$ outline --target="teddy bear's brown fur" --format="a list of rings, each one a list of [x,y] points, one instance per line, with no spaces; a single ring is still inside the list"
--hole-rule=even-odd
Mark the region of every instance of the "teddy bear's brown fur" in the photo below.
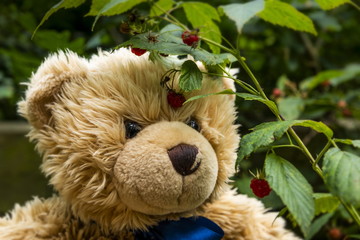
[[[110,53],[102,52],[88,60],[82,58],[71,52],[62,52],[48,57],[32,77],[24,100],[19,103],[19,112],[33,125],[29,136],[43,157],[42,171],[47,175],[58,194],[48,199],[34,199],[23,206],[15,206],[11,213],[0,219],[0,240],[81,239],[134,239],[133,230],[145,230],[163,220],[202,215],[217,223],[225,232],[225,239],[290,240],[298,238],[284,228],[284,221],[280,218],[275,219],[277,213],[269,213],[259,201],[232,192],[226,183],[233,173],[239,139],[235,123],[235,111],[233,98],[228,95],[216,95],[192,101],[177,109],[172,108],[167,101],[167,89],[159,84],[167,69],[162,63],[149,61],[147,54],[138,57],[125,48]],[[222,80],[204,76],[202,89],[184,94],[186,98],[197,95],[218,92],[225,88]],[[171,83],[173,90],[179,91],[176,78]],[[190,165],[185,163],[183,159],[192,159]]]

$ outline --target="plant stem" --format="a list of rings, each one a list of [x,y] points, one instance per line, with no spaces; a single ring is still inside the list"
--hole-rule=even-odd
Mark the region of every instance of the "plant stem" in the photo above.
[[[254,89],[252,89],[252,86],[246,86],[248,85],[247,83],[235,78],[231,77],[230,73],[229,75],[228,73],[227,76],[225,76],[221,74],[212,73],[206,72],[201,72],[204,74],[210,75],[212,76],[223,77],[231,79],[237,83],[241,87],[251,93],[255,95],[258,95],[258,92]]]
[[[237,52],[236,52],[235,56],[248,75],[250,77],[256,88],[259,92],[261,97],[262,97],[266,100],[269,100],[263,90],[261,86],[252,72],[245,62],[242,56]]]
[[[348,3],[350,4],[354,7],[359,11],[360,11],[360,7],[355,3],[351,1]]]
[[[276,145],[271,147],[272,149],[281,148],[295,148],[302,151],[302,147],[301,149],[299,146],[292,144],[288,144],[290,145]]]
[[[329,140],[325,146],[322,150],[317,157],[315,161],[315,164],[317,164],[326,152],[330,147],[332,145],[332,141]]]
[[[324,180],[323,172],[317,163],[326,150],[324,150],[325,148],[329,148],[332,143],[336,148],[336,144],[331,138],[316,160],[314,158],[308,149],[292,127],[288,128],[288,132],[294,139],[298,146],[309,160],[315,172]],[[240,54],[239,51],[230,49],[208,39],[203,40],[206,41],[219,47],[223,50],[235,56],[238,61],[243,68],[251,79],[259,93],[265,100],[269,100],[267,97],[258,81]],[[348,204],[341,199],[339,196],[338,198],[357,224],[360,226],[360,218],[359,214],[352,204]],[[285,120],[280,116],[278,111],[271,110],[280,122]],[[360,9],[356,4],[356,6],[360,11]]]
[[[348,212],[352,217],[356,223],[357,223],[359,227],[360,225],[360,216],[359,214],[353,205],[349,204],[345,202],[339,197],[338,198],[341,202],[344,207],[345,207]]]
[[[290,127],[288,131],[302,150],[305,155],[310,161],[315,172],[323,179],[323,176],[321,168],[317,165],[316,161],[313,157],[309,150],[308,149],[297,134],[296,133],[292,127]]]

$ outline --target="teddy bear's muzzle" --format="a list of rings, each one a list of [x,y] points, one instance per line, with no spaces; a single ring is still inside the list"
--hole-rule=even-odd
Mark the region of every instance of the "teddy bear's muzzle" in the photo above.
[[[174,168],[177,172],[183,176],[186,176],[191,174],[195,172],[199,167],[201,163],[201,160],[196,161],[197,159],[196,157],[198,153],[198,148],[195,146],[190,145],[186,144],[180,144],[168,150],[168,154]]]

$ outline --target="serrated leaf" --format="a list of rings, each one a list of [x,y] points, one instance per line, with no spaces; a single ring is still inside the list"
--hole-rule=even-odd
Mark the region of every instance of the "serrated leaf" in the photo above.
[[[111,16],[123,13],[129,10],[135,6],[141,3],[147,1],[145,0],[111,0],[105,4],[98,12],[93,24],[92,28],[94,28],[95,25],[98,20],[101,16]]]
[[[179,87],[186,92],[199,89],[201,88],[202,79],[203,77],[201,72],[194,61],[190,60],[187,60],[182,64],[180,76],[179,81]]]
[[[296,126],[300,126],[312,128],[314,130],[320,133],[322,133],[329,139],[331,139],[333,135],[333,132],[328,126],[321,122],[317,122],[312,120],[296,120],[293,125]]]
[[[282,117],[287,120],[293,120],[298,118],[301,114],[304,108],[304,101],[302,98],[293,96],[295,97],[290,97],[281,99],[278,103],[279,111]]]
[[[360,173],[360,157],[348,152],[342,151],[337,148],[332,148],[326,152],[324,157],[323,168],[324,180],[330,191],[334,195],[340,197],[345,201],[356,206],[360,206]]]
[[[326,213],[330,213],[335,211],[338,207],[340,203],[339,199],[329,193],[314,193],[315,205],[315,214],[316,216],[320,214]]]
[[[183,43],[181,38],[170,33],[151,33],[157,36],[157,41],[156,43],[148,41],[148,32],[143,34],[139,34],[134,36],[129,40],[119,45],[118,47],[126,47],[130,46],[138,48],[157,51],[161,53],[173,55],[192,55],[195,61],[201,61],[208,65],[213,65],[225,63],[230,61],[229,54],[213,54],[203,49],[197,48],[195,49]]]
[[[349,0],[315,0],[323,10],[329,10],[337,7],[343,4],[347,3],[351,3],[351,1]]]
[[[245,23],[247,22],[258,13],[264,9],[264,0],[257,0],[253,1],[241,4],[240,3],[236,3],[225,5],[220,6],[219,9],[225,13],[229,18],[235,22],[237,29],[238,33],[241,33],[241,31]]]
[[[153,5],[150,10],[150,14],[149,16],[151,17],[163,15],[164,13],[172,8],[174,2],[171,0],[160,0],[153,4]]]
[[[184,102],[184,104],[189,102],[192,101],[202,98],[215,95],[219,95],[228,94],[228,95],[235,94],[235,92],[234,91],[230,89],[226,89],[226,90],[220,92],[212,93],[201,95],[194,96],[188,99]]]
[[[237,161],[237,166],[244,157],[249,155],[261,147],[269,146],[272,143],[277,139],[281,138],[288,129],[293,126],[299,126],[308,127],[320,133],[322,133],[330,139],[333,135],[333,131],[323,123],[310,120],[287,120],[289,121],[284,121],[268,122],[260,124],[254,127],[252,132],[243,136],[240,144]],[[238,95],[238,93],[235,94]]]
[[[245,93],[236,93],[237,96],[244,99],[245,100],[251,100],[258,101],[268,106],[273,112],[277,112],[277,108],[275,103],[273,101],[265,99],[259,96],[251,94]]]
[[[185,12],[187,18],[193,27],[200,29],[199,34],[201,37],[207,38],[217,43],[221,43],[221,33],[219,27],[213,21],[220,21],[220,18],[216,9],[209,4],[201,2],[183,2],[181,5]],[[220,53],[219,47],[213,45],[209,45],[210,49],[215,53]]]
[[[48,10],[42,19],[40,23],[36,28],[34,31],[32,36],[34,36],[37,31],[42,24],[54,13],[63,8],[67,9],[70,8],[74,8],[79,6],[85,2],[85,0],[62,0],[51,8],[52,9]]]
[[[270,122],[261,124],[256,126],[252,132],[243,136],[241,140],[239,149],[237,162],[240,162],[242,159],[258,149],[258,148],[270,145],[272,143],[277,139],[281,137],[288,129],[288,128],[294,124],[294,121],[278,121],[276,122]]]
[[[330,81],[334,78],[341,76],[343,73],[343,71],[339,70],[329,70],[318,73],[316,76],[310,77],[302,81],[300,85],[300,89],[303,90],[309,91],[313,89],[323,82],[328,80]]]
[[[289,4],[287,3],[275,0],[269,0],[265,2],[265,9],[258,14],[259,17],[268,22],[273,24],[278,25],[292,29],[298,31],[302,31],[312,33],[313,35],[317,35],[314,25],[311,19],[302,13]]]
[[[314,218],[315,208],[314,200],[312,196],[313,192],[311,186],[303,176],[297,169],[296,167],[286,160],[275,154],[269,154],[265,160],[265,167],[266,177],[272,189],[277,193],[293,216],[305,235],[308,233],[311,221]]]
[[[320,230],[330,219],[333,215],[333,213],[327,213],[329,214],[324,214],[324,215],[316,219],[311,225],[307,235],[306,236],[305,240],[309,240],[312,239],[313,236],[320,231]]]

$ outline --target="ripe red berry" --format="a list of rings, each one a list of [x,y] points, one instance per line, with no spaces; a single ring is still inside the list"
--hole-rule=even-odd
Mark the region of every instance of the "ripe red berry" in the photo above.
[[[283,94],[282,90],[278,88],[274,88],[272,94],[274,98],[278,98],[282,96]]]
[[[268,183],[265,179],[261,179],[255,178],[251,180],[250,188],[251,188],[253,192],[257,197],[262,198],[270,194],[271,190],[271,189]]]
[[[188,45],[189,46],[194,46],[194,44],[196,44],[199,40],[199,39],[198,35],[193,33],[189,31],[184,31],[181,36],[182,39],[184,43]]]
[[[347,102],[344,100],[340,100],[337,102],[337,106],[342,109],[343,109],[347,107]]]
[[[167,100],[170,106],[176,109],[177,108],[181,107],[186,100],[184,96],[183,95],[172,90],[170,90],[167,95]]]
[[[144,54],[147,50],[138,48],[131,48],[131,52],[138,56],[140,56]]]
[[[343,235],[340,229],[335,227],[330,229],[329,228],[328,235],[331,240],[339,240],[343,238]]]

